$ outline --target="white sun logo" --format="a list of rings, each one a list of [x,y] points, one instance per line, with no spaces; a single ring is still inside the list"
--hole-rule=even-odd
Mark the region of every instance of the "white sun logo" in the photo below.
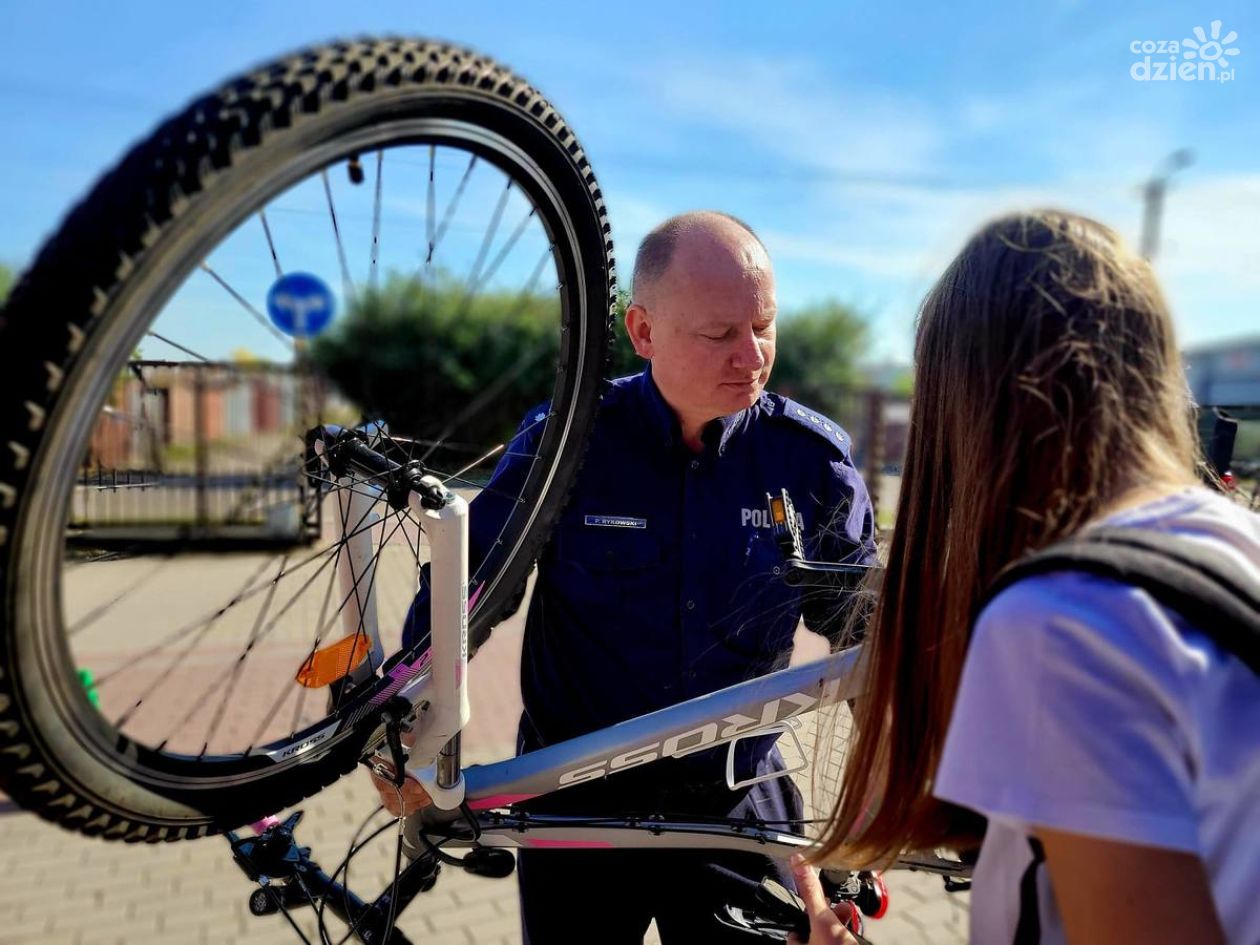
[[[1238,33],[1232,30],[1222,38],[1221,33],[1222,20],[1215,20],[1210,23],[1211,37],[1210,40],[1203,27],[1194,27],[1194,33],[1197,39],[1187,38],[1182,42],[1184,59],[1197,59],[1207,62],[1218,62],[1224,66],[1224,56],[1239,56],[1239,48],[1227,46],[1237,39]]]

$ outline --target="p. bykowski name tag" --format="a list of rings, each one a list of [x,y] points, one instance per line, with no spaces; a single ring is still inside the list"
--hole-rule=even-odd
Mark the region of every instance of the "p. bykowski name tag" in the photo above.
[[[646,519],[619,516],[585,515],[585,524],[589,526],[640,529],[645,529],[647,525]]]

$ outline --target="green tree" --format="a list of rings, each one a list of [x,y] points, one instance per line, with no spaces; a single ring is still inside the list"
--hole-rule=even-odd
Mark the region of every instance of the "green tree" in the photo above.
[[[441,440],[443,446],[429,459],[436,469],[459,469],[511,436],[525,410],[550,396],[559,344],[559,311],[557,298],[504,292],[468,296],[460,282],[441,274],[434,285],[392,275],[379,290],[361,294],[329,330],[312,341],[309,352],[312,361],[366,416],[385,420],[393,433],[418,439],[427,446]]]
[[[0,264],[0,304],[6,299],[9,292],[15,279],[15,275],[12,269],[8,265]]]
[[[868,349],[869,329],[866,320],[848,305],[832,300],[827,300],[784,315],[778,321],[776,360],[770,384],[772,389],[821,411],[845,425],[852,426],[855,419],[849,415],[854,411],[853,392],[865,383],[857,364]]]
[[[914,374],[913,369],[907,369],[896,376],[891,382],[889,386],[889,391],[894,394],[904,398],[908,398],[912,395],[914,383]]]

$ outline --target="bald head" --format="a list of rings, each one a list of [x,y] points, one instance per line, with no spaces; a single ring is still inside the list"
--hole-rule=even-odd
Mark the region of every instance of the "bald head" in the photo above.
[[[679,419],[684,442],[692,449],[702,449],[701,435],[707,423],[748,407],[759,399],[774,361],[776,308],[774,276],[766,249],[748,226],[732,216],[712,211],[686,213],[663,222],[645,238],[636,259],[632,300],[625,312],[626,332],[638,355],[650,360],[653,382]]]
[[[643,239],[636,256],[631,292],[635,301],[646,304],[660,291],[665,283],[689,278],[737,277],[752,271],[768,272],[771,268],[768,254],[760,239],[748,225],[734,216],[719,211],[701,210],[676,215],[659,224]]]

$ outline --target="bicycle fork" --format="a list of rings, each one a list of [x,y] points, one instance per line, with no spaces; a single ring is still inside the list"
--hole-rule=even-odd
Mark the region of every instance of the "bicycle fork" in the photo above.
[[[412,493],[409,500],[412,510],[423,522],[431,547],[430,579],[431,633],[429,654],[430,694],[417,708],[417,718],[411,729],[415,740],[410,754],[422,764],[407,771],[421,783],[439,809],[453,810],[463,802],[465,785],[461,769],[460,732],[471,717],[467,689],[468,635],[468,504],[463,498],[445,489],[435,478],[425,476],[440,491],[440,503],[434,500],[433,490]]]

